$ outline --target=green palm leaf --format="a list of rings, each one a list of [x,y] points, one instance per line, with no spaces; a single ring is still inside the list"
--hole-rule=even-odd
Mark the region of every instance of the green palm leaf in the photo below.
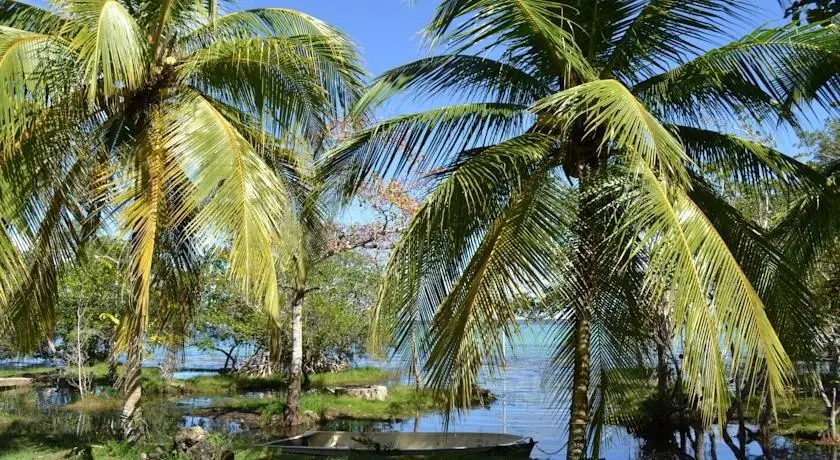
[[[626,81],[637,81],[639,77],[650,76],[652,72],[666,70],[668,65],[684,61],[689,57],[703,52],[702,46],[717,38],[726,37],[727,29],[737,24],[751,8],[740,1],[732,0],[723,1],[715,0],[687,1],[683,0],[639,0],[631,2],[627,9],[633,11],[620,11],[623,17],[633,17],[616,32],[618,38],[613,47],[605,52],[609,57],[601,73],[604,79],[617,74]]]
[[[508,335],[514,332],[510,325],[513,301],[522,292],[502,287],[516,278],[516,285],[532,294],[537,282],[547,283],[553,271],[547,269],[554,261],[553,240],[567,222],[557,219],[557,207],[567,203],[567,192],[539,166],[553,146],[552,139],[537,135],[525,135],[464,158],[442,175],[430,198],[413,219],[405,236],[393,253],[387,271],[381,297],[374,311],[374,345],[381,344],[382,332],[394,334],[398,353],[406,358],[416,351],[426,358],[427,384],[447,397],[451,409],[465,406],[482,364],[500,365],[500,331]],[[457,228],[449,228],[439,223],[454,219],[461,223]],[[534,187],[541,189],[539,194],[524,193]],[[539,248],[528,247],[539,242]]]
[[[226,242],[230,245],[229,251],[231,275],[243,291],[276,318],[280,302],[276,261],[282,253],[282,242],[288,240],[289,228],[287,212],[290,204],[282,183],[255,151],[253,147],[234,126],[203,97],[194,94],[187,96],[167,112],[162,123],[163,147],[186,173],[195,188],[192,202],[203,204],[190,224],[189,232],[204,244],[217,247]]]
[[[732,176],[727,178],[734,186],[760,188],[767,194],[775,191],[767,189],[770,182],[777,179],[787,192],[819,187],[820,179],[819,174],[808,166],[762,143],[730,134],[686,126],[669,126],[680,138],[687,154],[701,171],[710,171],[731,172]]]
[[[836,85],[836,73],[825,69],[836,68],[840,48],[840,36],[835,29],[812,26],[790,26],[779,28],[760,28],[737,41],[710,51],[692,60],[636,84],[632,90],[655,111],[673,119],[690,120],[693,125],[702,125],[710,114],[734,116],[746,109],[754,119],[772,121],[779,118],[792,122],[791,112],[800,112],[806,108],[803,104],[810,100],[826,107],[837,102]]]
[[[401,116],[355,133],[325,157],[321,166],[321,176],[344,181],[349,190],[354,190],[371,177],[385,177],[415,173],[428,173],[452,160],[450,152],[459,152],[470,148],[492,145],[522,133],[533,119],[525,106],[513,104],[474,103],[450,106],[419,113]]]
[[[97,92],[100,85],[106,98],[112,99],[121,91],[139,88],[147,70],[145,58],[147,51],[143,35],[135,20],[122,4],[116,0],[75,0],[68,3],[68,10],[73,16],[74,20],[66,25],[66,33],[73,35],[71,46],[78,54],[85,73],[85,80],[88,86],[88,102],[92,105],[96,100]]]
[[[786,352],[795,360],[811,362],[821,348],[818,342],[823,339],[822,331],[829,314],[814,298],[799,271],[790,265],[791,260],[767,232],[750,222],[714,192],[711,186],[696,177],[690,194],[691,198],[714,225],[755,288],[765,307],[768,318],[773,325]]]
[[[60,31],[66,22],[66,18],[48,10],[21,2],[12,0],[6,0],[0,7],[0,25],[36,33],[51,34],[55,34]]]
[[[667,188],[644,161],[637,161],[632,172],[639,180],[636,193],[627,193],[629,209],[634,210],[625,216],[629,235],[644,235],[640,245],[651,253],[646,284],[654,293],[662,292],[661,280],[669,279],[675,293],[674,304],[675,323],[684,336],[684,356],[683,369],[687,393],[693,398],[709,423],[717,413],[720,422],[725,423],[724,408],[728,407],[727,374],[723,359],[725,349],[732,348],[731,365],[734,370],[743,367],[746,380],[756,377],[763,365],[766,369],[768,388],[773,398],[783,393],[785,381],[790,377],[791,365],[765,312],[763,303],[729,247],[708,218],[683,190]]]
[[[475,55],[501,45],[505,48],[505,60],[521,69],[536,70],[550,74],[561,74],[572,73],[581,80],[588,81],[596,78],[596,72],[584,58],[576,42],[572,24],[568,20],[565,11],[574,7],[563,2],[543,0],[443,0],[437,10],[436,15],[427,29],[434,42],[446,42],[459,53],[473,49],[478,49]],[[459,17],[464,21],[458,22]]]
[[[339,30],[320,20],[311,16],[295,10],[280,8],[264,8],[235,12],[221,17],[191,31],[179,40],[180,45],[189,52],[199,48],[204,48],[220,41],[228,41],[255,38],[276,37],[280,38],[303,37],[325,37],[344,46],[351,46],[351,42],[347,36]]]
[[[538,101],[533,108],[539,112],[548,112],[555,117],[546,128],[567,133],[580,118],[585,122],[583,138],[601,136],[600,145],[595,145],[599,150],[608,151],[613,148],[642,156],[648,164],[677,184],[687,184],[688,180],[685,171],[685,164],[689,162],[681,144],[647,109],[626,87],[616,80],[598,80],[570,88]]]
[[[552,92],[546,83],[514,66],[487,58],[461,54],[435,56],[422,59],[390,70],[378,77],[359,102],[356,112],[361,115],[369,108],[401,92],[409,91],[418,97],[429,94],[455,94],[466,102],[482,101],[528,105]]]

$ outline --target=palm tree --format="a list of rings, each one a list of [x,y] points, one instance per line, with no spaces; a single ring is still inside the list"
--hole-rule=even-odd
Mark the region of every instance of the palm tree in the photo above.
[[[772,398],[782,392],[793,368],[770,322],[757,281],[763,267],[746,253],[739,241],[756,243],[751,247],[773,249],[761,233],[752,232],[706,180],[704,171],[730,169],[734,181],[758,187],[764,177],[776,177],[790,190],[813,187],[804,166],[768,146],[722,130],[720,124],[761,123],[792,125],[811,102],[828,106],[837,102],[840,38],[835,27],[807,26],[761,27],[733,41],[726,35],[753,17],[753,8],[739,1],[609,0],[590,1],[514,0],[442,0],[427,32],[433,45],[443,45],[447,53],[400,66],[379,77],[359,103],[363,109],[400,93],[448,95],[455,104],[393,118],[356,133],[323,163],[324,175],[343,178],[335,184],[350,192],[373,175],[425,174],[431,190],[389,262],[373,327],[392,334],[396,350],[408,356],[419,341],[427,384],[448,396],[450,411],[465,405],[482,366],[496,367],[504,360],[502,335],[515,334],[514,300],[525,296],[562,306],[560,337],[553,365],[556,385],[571,393],[568,458],[586,455],[586,429],[599,418],[600,390],[616,375],[609,371],[631,364],[621,345],[628,335],[613,327],[627,314],[606,315],[621,305],[639,317],[667,294],[674,333],[683,346],[684,360],[680,363],[686,395],[702,414],[701,425],[723,420],[729,402],[728,377],[736,370],[744,382],[765,380]],[[767,266],[784,264],[773,251]]]
[[[286,162],[304,140],[328,129],[329,121],[358,97],[362,73],[354,44],[338,30],[305,14],[282,8],[250,10],[219,16],[216,0],[69,0],[55,2],[50,10],[8,0],[0,9],[0,219],[0,313],[12,326],[16,341],[24,350],[36,347],[53,330],[57,274],[81,254],[81,248],[98,232],[117,232],[130,242],[124,262],[132,288],[132,302],[120,324],[119,345],[126,352],[124,431],[128,437],[138,433],[142,349],[152,306],[183,308],[195,258],[209,250],[222,249],[229,255],[229,272],[237,286],[276,320],[280,306],[279,268],[284,266],[287,244],[294,244],[291,190],[270,164]]]

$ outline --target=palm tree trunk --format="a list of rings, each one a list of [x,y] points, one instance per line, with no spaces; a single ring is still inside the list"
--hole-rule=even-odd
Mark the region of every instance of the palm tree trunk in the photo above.
[[[284,417],[284,422],[286,426],[293,426],[299,424],[299,412],[301,388],[302,361],[303,357],[302,318],[304,291],[297,291],[293,298],[291,307],[292,315],[291,329],[292,343],[291,360],[289,369],[290,373],[290,378],[287,392],[286,405],[286,409]]]
[[[589,409],[588,392],[590,372],[590,357],[589,353],[590,339],[590,322],[587,312],[579,312],[574,327],[575,354],[570,421],[568,449],[567,458],[571,460],[585,458],[587,445],[586,432],[589,419]]]
[[[581,204],[578,213],[580,241],[577,252],[578,278],[577,283],[581,290],[580,298],[575,307],[574,336],[574,361],[567,456],[569,460],[585,459],[587,451],[587,428],[589,421],[590,343],[590,313],[594,303],[596,273],[600,257],[599,247],[604,240],[599,236],[603,229],[599,226],[597,212],[592,203],[587,202],[587,195],[590,183],[590,173],[593,166],[588,159],[581,159],[577,166],[577,176],[580,180]]]
[[[699,417],[695,425],[695,436],[694,443],[695,459],[700,460],[705,459],[705,429],[702,421]]]
[[[131,340],[127,354],[127,358],[125,364],[125,375],[122,384],[125,397],[121,418],[122,432],[124,439],[133,442],[142,438],[144,434],[141,402],[142,388],[142,347],[143,339],[140,334],[136,334]]]

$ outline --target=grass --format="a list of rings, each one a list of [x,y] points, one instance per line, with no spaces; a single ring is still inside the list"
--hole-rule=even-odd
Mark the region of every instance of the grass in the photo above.
[[[812,397],[783,398],[777,401],[777,421],[773,426],[773,433],[779,435],[796,439],[817,440],[823,432],[828,429],[828,419],[824,403],[820,398]],[[754,421],[759,419],[760,403],[755,397],[747,401],[745,415],[748,420]]]
[[[251,377],[234,374],[218,375],[202,376],[183,381],[176,382],[172,385],[181,392],[197,395],[217,396],[232,395],[252,391],[271,391],[284,390],[288,384],[284,376]],[[318,373],[310,376],[310,388],[323,388],[333,386],[359,385],[381,383],[394,378],[394,373],[375,368],[367,367],[350,369],[333,373]]]
[[[388,398],[384,401],[365,400],[352,397],[315,392],[305,393],[301,398],[301,413],[316,417],[314,421],[331,420],[341,418],[382,421],[409,418],[419,413],[432,411],[440,407],[431,393],[426,391],[417,392],[412,386],[397,386],[389,389]],[[282,399],[272,398],[258,398],[239,396],[219,399],[207,411],[216,413],[225,412],[245,412],[261,414],[264,423],[270,423],[273,417],[282,414],[285,408],[285,403]]]
[[[315,374],[310,377],[310,386],[314,388],[321,388],[338,386],[359,385],[364,385],[382,383],[386,381],[397,377],[396,373],[372,367],[365,367],[361,368],[355,368],[343,371],[332,373],[321,373]]]
[[[398,418],[408,418],[418,413],[432,411],[439,407],[432,394],[426,391],[416,391],[413,387],[403,386],[398,386],[389,389],[388,398],[384,401],[363,400],[351,397],[320,393],[313,393],[307,394],[301,398],[301,410],[313,412],[323,418],[350,418],[362,420],[386,420]]]
[[[118,410],[122,407],[122,399],[117,394],[113,397],[106,397],[95,395],[90,395],[82,399],[81,399],[62,407],[63,409],[81,412],[94,413],[110,412]]]
[[[7,446],[0,453],[0,460],[55,460],[73,458],[99,460],[136,460],[145,449],[114,440],[108,440],[103,443],[91,444],[81,442],[75,446],[69,447],[64,445],[34,441],[27,441]],[[150,450],[147,446],[146,450]]]

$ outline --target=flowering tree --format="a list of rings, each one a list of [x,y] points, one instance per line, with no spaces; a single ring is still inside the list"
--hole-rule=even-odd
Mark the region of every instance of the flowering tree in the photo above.
[[[337,219],[324,220],[323,210],[319,220],[312,215],[319,212],[315,205],[303,209],[300,215],[301,243],[297,253],[293,256],[290,268],[286,271],[287,283],[284,287],[290,299],[291,325],[291,352],[288,367],[290,378],[286,401],[287,409],[284,419],[286,426],[298,425],[301,384],[303,373],[303,309],[308,295],[322,287],[313,281],[312,272],[324,263],[337,256],[352,251],[359,251],[376,262],[381,259],[380,255],[392,247],[406,228],[409,221],[419,206],[411,187],[399,182],[386,182],[378,178],[358,193],[357,198],[360,213],[371,217],[359,223],[342,223]],[[274,328],[271,349],[272,361],[276,366],[280,360],[279,346],[280,330]]]

